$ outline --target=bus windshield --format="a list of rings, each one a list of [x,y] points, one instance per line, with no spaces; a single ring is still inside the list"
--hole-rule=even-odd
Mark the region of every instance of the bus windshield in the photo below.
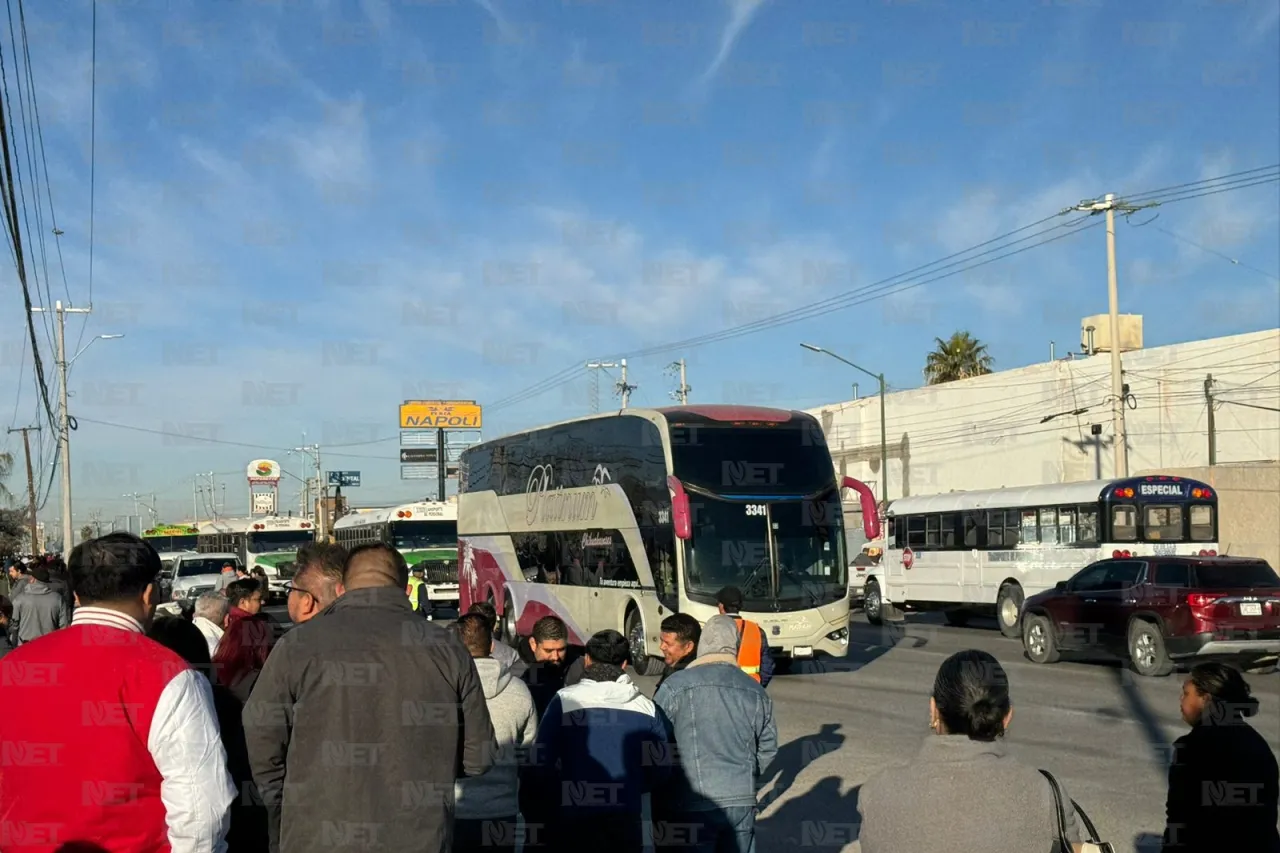
[[[254,532],[248,535],[248,552],[256,554],[279,552],[293,552],[306,545],[314,542],[314,535],[311,531],[299,530],[285,530],[281,531]]]
[[[847,596],[847,572],[841,507],[834,491],[819,500],[774,501],[762,503],[723,500],[698,494],[692,497],[693,526],[686,564],[686,590],[691,597],[709,600],[724,586],[740,587],[744,598],[744,610],[767,611],[818,606]]]
[[[672,424],[670,437],[674,474],[686,484],[724,495],[804,495],[816,493],[834,485],[834,472],[830,456],[820,432],[801,425],[788,424],[751,426],[734,425]]]
[[[158,553],[164,553],[188,551],[196,551],[198,535],[179,535],[177,536],[157,536],[145,537],[144,541],[151,545]]]
[[[458,540],[457,521],[397,521],[390,524],[393,547],[399,550],[430,548],[453,548],[457,546]]]

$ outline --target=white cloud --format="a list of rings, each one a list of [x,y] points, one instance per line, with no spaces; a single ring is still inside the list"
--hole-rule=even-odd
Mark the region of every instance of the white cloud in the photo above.
[[[729,59],[738,40],[764,5],[767,0],[726,0],[729,12],[729,17],[721,33],[716,54],[711,63],[699,79],[698,88],[703,91],[712,84],[725,63]]]

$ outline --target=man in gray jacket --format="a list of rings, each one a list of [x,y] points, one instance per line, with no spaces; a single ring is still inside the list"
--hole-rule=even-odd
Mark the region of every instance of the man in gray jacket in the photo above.
[[[244,709],[244,728],[252,773],[268,809],[272,850],[286,853],[334,852],[374,849],[442,853],[451,849],[453,786],[458,777],[483,775],[493,763],[497,746],[480,680],[466,648],[444,628],[415,615],[404,592],[409,571],[401,554],[382,543],[354,548],[343,571],[345,592],[317,618],[291,629],[274,647]]]
[[[516,848],[518,804],[518,769],[535,739],[538,723],[532,698],[527,686],[490,653],[494,637],[483,613],[469,613],[459,619],[456,625],[458,634],[471,655],[477,670],[496,736],[498,751],[493,768],[483,776],[459,780],[455,787],[456,813],[453,853],[514,853]]]
[[[11,627],[19,645],[33,640],[70,624],[71,610],[61,589],[56,588],[50,584],[50,576],[47,567],[41,565],[32,569],[32,579],[15,601]]]
[[[756,781],[777,754],[777,731],[771,700],[762,686],[738,666],[738,630],[733,615],[718,615],[708,620],[702,628],[695,660],[682,670],[672,673],[657,692],[655,702],[670,723],[679,764],[672,783],[654,802],[654,836],[656,849],[686,849],[692,837],[705,849],[755,852]]]

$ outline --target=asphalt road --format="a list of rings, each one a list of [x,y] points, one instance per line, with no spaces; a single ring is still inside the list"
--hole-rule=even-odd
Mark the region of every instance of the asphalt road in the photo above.
[[[859,613],[851,622],[851,646],[847,658],[810,663],[775,679],[769,687],[779,727],[780,754],[767,776],[758,823],[759,849],[764,853],[802,847],[809,853],[857,853],[858,787],[883,768],[911,761],[928,731],[928,696],[938,666],[947,656],[964,649],[981,649],[997,657],[1010,677],[1015,716],[1007,737],[1010,748],[1023,762],[1055,772],[1118,853],[1158,851],[1163,826],[1169,744],[1187,730],[1178,713],[1182,676],[1146,680],[1113,662],[1067,662],[1041,667],[1024,659],[1020,642],[1002,637],[993,623],[974,622],[974,627],[953,628],[930,616],[914,616],[907,622],[874,629]],[[1280,753],[1280,676],[1273,672],[1246,675],[1263,707],[1252,723]],[[636,681],[652,697],[657,678],[637,676]],[[268,608],[273,618],[287,620],[282,608]]]

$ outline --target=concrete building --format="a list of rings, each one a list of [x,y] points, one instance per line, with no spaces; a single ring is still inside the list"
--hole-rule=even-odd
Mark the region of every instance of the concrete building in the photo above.
[[[1109,352],[1097,352],[944,384],[888,394],[886,401],[889,500],[909,495],[1101,479],[1115,476]],[[1280,453],[1280,328],[1261,332],[1123,352],[1124,381],[1129,385],[1125,411],[1129,473],[1198,469],[1201,480],[1216,482],[1200,470],[1210,462],[1209,397],[1213,399],[1217,467],[1238,470],[1247,463],[1276,463]],[[864,480],[881,496],[879,397],[874,396],[808,410],[821,421],[838,472]],[[1270,540],[1280,540],[1280,516],[1272,510]],[[1259,531],[1244,538],[1253,541],[1266,534]],[[1268,512],[1260,505],[1245,515]]]

